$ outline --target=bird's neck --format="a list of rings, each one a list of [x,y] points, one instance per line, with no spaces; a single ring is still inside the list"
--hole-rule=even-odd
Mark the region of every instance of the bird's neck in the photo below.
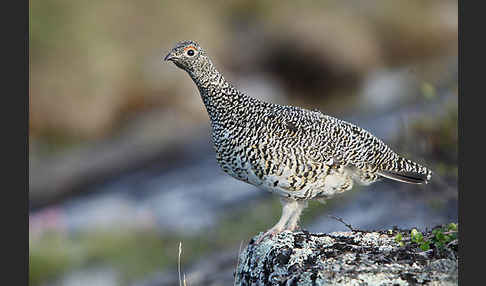
[[[228,82],[224,78],[221,73],[217,70],[211,62],[208,62],[204,65],[200,66],[193,71],[189,72],[189,74],[201,92],[201,96],[204,90],[204,94],[209,94],[214,93],[213,96],[219,95],[220,91],[228,85]]]
[[[233,108],[241,102],[241,98],[245,97],[245,95],[239,92],[233,85],[228,82],[216,68],[209,59],[192,71],[189,71],[189,74],[199,89],[201,97],[211,120],[212,121],[223,119],[230,113]]]

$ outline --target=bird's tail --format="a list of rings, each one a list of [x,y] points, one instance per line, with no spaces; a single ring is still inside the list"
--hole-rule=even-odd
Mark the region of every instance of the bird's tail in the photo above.
[[[407,159],[400,157],[393,166],[388,166],[382,169],[377,172],[380,176],[384,177],[398,181],[407,183],[420,184],[425,184],[429,183],[432,175],[432,171],[425,167],[419,164]]]

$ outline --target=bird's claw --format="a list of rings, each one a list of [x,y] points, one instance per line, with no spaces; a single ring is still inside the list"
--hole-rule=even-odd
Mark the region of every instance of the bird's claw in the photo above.
[[[259,237],[255,243],[258,244],[260,243],[267,237],[273,238],[275,235],[279,233],[279,231],[275,230],[269,230]]]
[[[287,229],[290,231],[293,232],[302,230],[302,228],[298,225],[296,225],[292,227]]]

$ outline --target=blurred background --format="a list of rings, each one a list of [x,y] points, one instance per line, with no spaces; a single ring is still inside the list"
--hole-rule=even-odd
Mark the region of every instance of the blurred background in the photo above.
[[[209,135],[208,118],[196,87],[186,73],[162,59],[179,40],[197,40],[227,79],[251,96],[276,103],[318,109],[326,114],[350,121],[372,132],[400,153],[431,168],[435,173],[431,184],[424,186],[402,184],[385,180],[367,187],[358,187],[325,204],[311,203],[302,220],[303,228],[315,232],[346,231],[345,225],[327,216],[331,214],[360,229],[382,229],[416,227],[422,229],[457,220],[457,198],[458,2],[453,0],[359,1],[218,1],[108,0],[102,1],[30,0],[30,15],[29,228],[29,267],[30,285],[130,285],[138,286],[178,285],[178,244],[182,241],[181,266],[189,285],[228,285],[232,282],[239,252],[253,236],[273,226],[280,216],[281,206],[277,197],[227,176],[217,166]]]

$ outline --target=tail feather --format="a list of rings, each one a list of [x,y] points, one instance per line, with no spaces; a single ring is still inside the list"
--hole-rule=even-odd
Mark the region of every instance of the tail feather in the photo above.
[[[405,172],[391,171],[382,170],[377,172],[380,176],[402,182],[416,184],[423,184],[423,183],[427,184],[429,180],[428,181],[427,176],[426,174],[422,174],[409,172]]]
[[[416,184],[426,184],[430,181],[432,173],[429,169],[407,159],[401,158],[396,165],[392,168],[387,168],[377,171],[377,175],[391,179],[402,182]]]

